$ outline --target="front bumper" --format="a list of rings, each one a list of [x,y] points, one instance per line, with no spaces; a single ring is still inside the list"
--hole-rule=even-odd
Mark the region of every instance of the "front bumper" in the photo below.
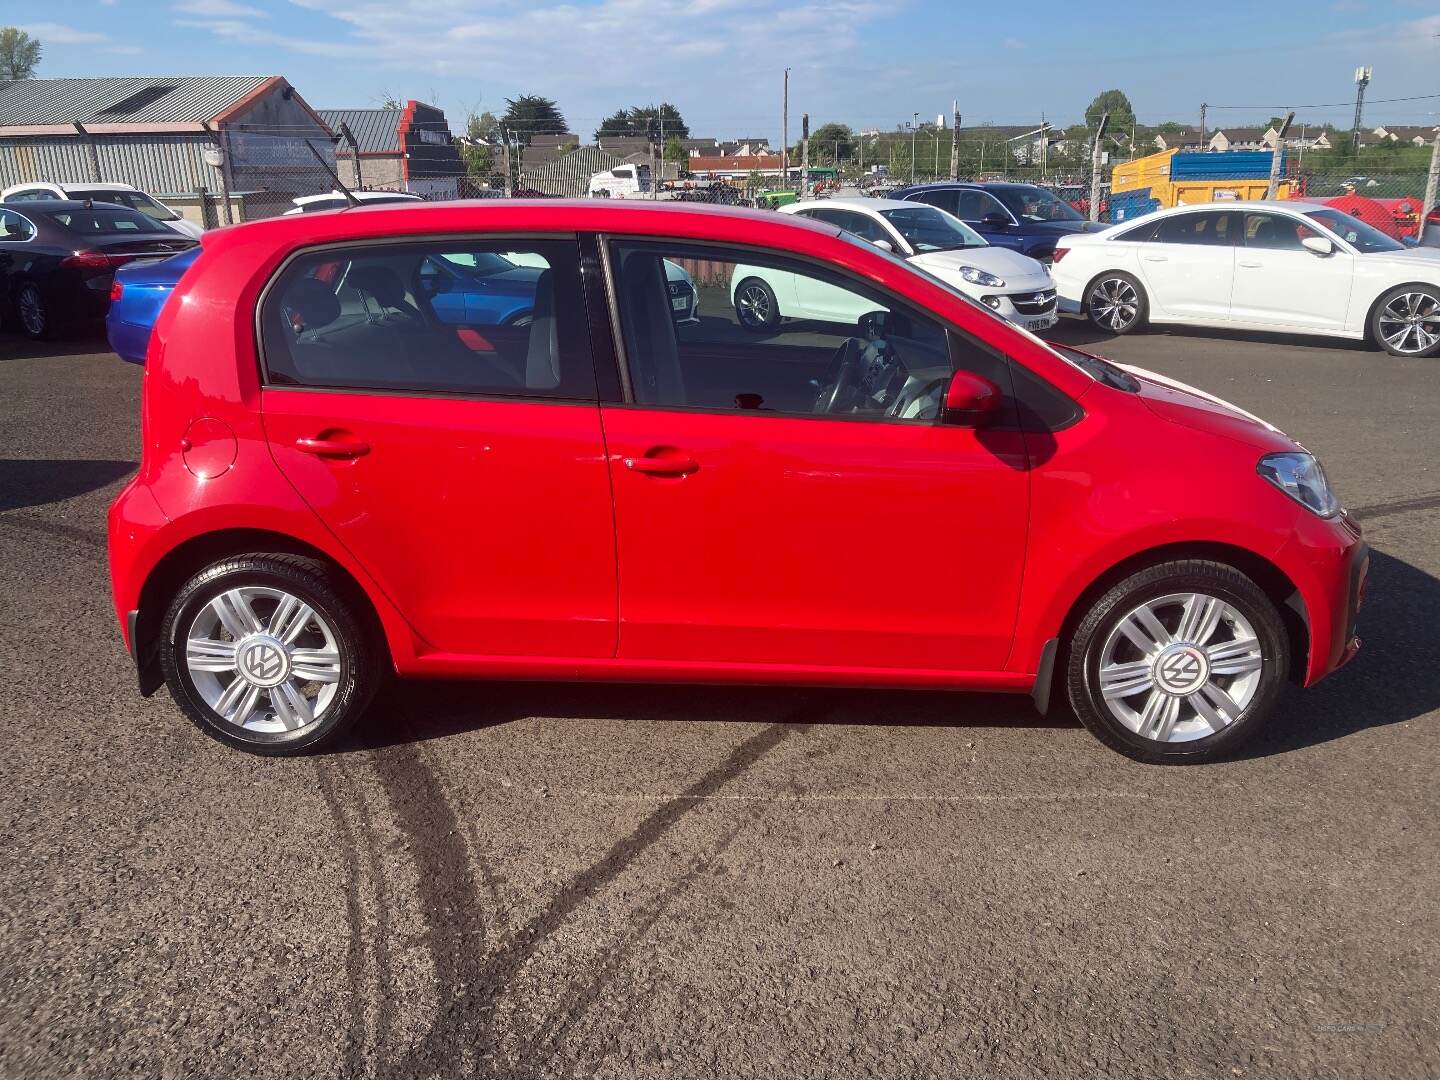
[[[1037,290],[1025,290],[1003,293],[988,293],[981,298],[981,302],[1012,323],[1025,329],[1034,331],[1052,328],[1058,321],[1056,292],[1053,287]]]
[[[1355,520],[1343,512],[1334,519],[1325,520],[1308,516],[1280,552],[1278,560],[1299,590],[1309,630],[1309,654],[1302,682],[1311,686],[1353,659],[1360,647],[1356,620],[1364,601],[1369,569],[1369,549]]]

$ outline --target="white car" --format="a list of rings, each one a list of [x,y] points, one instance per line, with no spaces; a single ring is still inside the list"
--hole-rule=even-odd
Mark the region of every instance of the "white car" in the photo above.
[[[292,198],[293,208],[284,212],[284,216],[291,216],[300,214],[342,209],[351,205],[342,191],[334,191],[316,195]],[[356,191],[352,193],[359,202],[369,204],[411,203],[424,201],[421,196],[407,192],[377,191]]]
[[[648,197],[651,191],[650,167],[644,164],[626,163],[592,175],[587,186],[587,195],[592,197],[620,199]]]
[[[1409,248],[1350,215],[1328,206],[1298,201],[1262,201],[1176,207],[1096,233],[1067,235],[1059,240],[1052,269],[1060,294],[1061,311],[1085,314],[1097,329],[1121,335],[1146,324],[1171,323],[1322,335],[1373,341],[1394,355],[1420,357],[1440,356],[1440,248]]]
[[[1016,252],[990,245],[970,227],[943,210],[921,203],[867,198],[836,198],[787,204],[779,211],[833,224],[903,258],[1018,325],[1034,332],[1056,324],[1056,291],[1050,273],[1042,263]],[[731,282],[731,297],[742,325],[755,330],[772,329],[782,317],[851,323],[874,309],[856,294],[815,280],[768,268],[736,266]]]
[[[17,203],[55,199],[100,202],[124,206],[138,211],[183,235],[198,240],[203,236],[203,228],[185,218],[153,197],[131,185],[120,183],[55,183],[45,182],[14,185],[0,192],[0,202]]]

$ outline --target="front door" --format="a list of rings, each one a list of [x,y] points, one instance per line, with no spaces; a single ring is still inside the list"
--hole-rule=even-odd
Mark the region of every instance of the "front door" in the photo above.
[[[1153,313],[1222,324],[1229,318],[1231,293],[1235,272],[1235,244],[1241,229],[1241,213],[1234,211],[1213,211],[1205,210],[1163,218],[1153,238],[1139,247],[1140,268]]]
[[[957,360],[1005,384],[1006,362],[973,343],[953,346],[940,324],[885,295],[816,267],[756,253],[629,242],[612,245],[612,260],[633,401],[602,408],[616,505],[620,599],[620,656],[628,659],[789,665],[872,670],[991,671],[1003,668],[1012,640],[1025,536],[1029,489],[1022,438],[1012,423],[981,432],[936,423],[944,388]],[[862,329],[854,323],[784,325],[761,339],[742,327],[728,298],[728,283],[736,265],[766,266],[851,292],[851,309],[885,313]],[[661,258],[688,260],[700,291],[699,322],[677,327],[667,317]]]
[[[1355,256],[1336,247],[1328,256],[1307,250],[1300,241],[1306,237],[1321,237],[1321,233],[1295,216],[1280,212],[1246,212],[1244,244],[1237,252],[1231,312],[1232,320],[1275,327],[1338,330],[1345,328],[1351,297]]]
[[[366,570],[434,652],[471,655],[613,657],[616,639],[613,511],[579,280],[575,239],[493,242],[454,240],[362,245],[301,256],[269,291],[262,316],[266,380],[262,395],[263,420],[275,461],[305,501]],[[464,271],[435,274],[435,263]],[[494,273],[496,288],[485,288],[484,275]]]

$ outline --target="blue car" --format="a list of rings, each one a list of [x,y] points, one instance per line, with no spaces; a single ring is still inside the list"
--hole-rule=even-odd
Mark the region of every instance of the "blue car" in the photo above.
[[[904,188],[888,197],[926,203],[947,211],[968,224],[992,245],[1009,248],[1048,264],[1052,261],[1057,242],[1061,236],[1104,229],[1107,225],[1088,221],[1072,207],[1049,190],[1032,184],[1004,182],[935,182]]]
[[[487,251],[430,257],[419,267],[419,288],[438,322],[458,329],[479,326],[527,326],[532,318],[536,285],[546,263],[520,254],[510,258]],[[143,365],[152,329],[171,292],[202,250],[199,246],[172,258],[129,264],[115,274],[106,326],[110,346],[123,360]],[[371,317],[391,307],[406,308],[405,287],[394,274],[373,281],[375,268],[351,281],[346,263],[321,264],[345,307],[357,318]],[[665,261],[673,317],[678,324],[697,321],[698,293],[689,274],[676,264]]]

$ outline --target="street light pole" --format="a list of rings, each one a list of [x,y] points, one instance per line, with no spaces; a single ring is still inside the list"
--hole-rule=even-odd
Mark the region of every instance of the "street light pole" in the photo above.
[[[918,134],[918,111],[913,114],[913,122],[911,126],[912,132],[912,151],[910,167],[910,183],[913,185],[915,181],[916,161],[916,141]]]

